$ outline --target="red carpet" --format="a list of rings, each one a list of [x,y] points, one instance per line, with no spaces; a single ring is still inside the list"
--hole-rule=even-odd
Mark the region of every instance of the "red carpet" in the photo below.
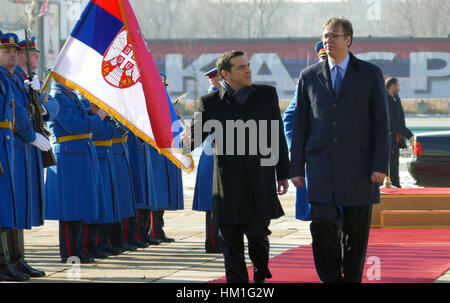
[[[363,277],[363,283],[431,283],[450,268],[450,229],[371,229],[365,267]],[[286,251],[270,260],[270,267],[273,278],[266,281],[273,283],[316,283],[320,282],[315,270],[311,244]],[[212,282],[226,282],[224,276]],[[249,266],[249,277],[252,277],[252,266]]]

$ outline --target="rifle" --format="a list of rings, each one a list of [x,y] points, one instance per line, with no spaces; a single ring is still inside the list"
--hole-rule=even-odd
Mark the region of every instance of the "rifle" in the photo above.
[[[30,111],[33,118],[33,127],[35,131],[41,134],[47,138],[49,138],[51,134],[45,127],[45,123],[42,118],[42,114],[45,110],[39,100],[38,92],[33,90],[30,86],[29,91],[29,101]],[[31,82],[33,78],[33,73],[31,65],[30,54],[31,45],[29,37],[29,33],[26,28],[25,33],[26,45],[25,52],[27,60],[27,66],[28,80]],[[47,151],[42,151],[43,167],[45,168],[51,166],[56,165],[56,160],[52,150]]]
[[[115,118],[110,115],[109,115],[105,118],[108,120],[113,123],[116,128],[118,129],[121,134],[122,138],[127,138],[129,131],[122,127],[122,126]]]

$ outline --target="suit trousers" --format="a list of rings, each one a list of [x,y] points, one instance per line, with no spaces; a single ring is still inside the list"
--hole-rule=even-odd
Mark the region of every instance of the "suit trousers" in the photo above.
[[[222,245],[221,241],[221,238],[218,236],[219,232],[218,226],[212,220],[211,215],[211,211],[205,211],[205,231],[206,235],[205,242],[205,250],[208,251],[213,251],[222,250],[223,243]]]
[[[339,207],[335,205],[320,203],[311,203],[311,214],[312,222],[310,226],[313,241],[312,246],[316,270],[321,281],[327,283],[350,282],[359,283],[362,279],[363,270],[367,247],[372,211],[372,205],[350,206]]]
[[[400,182],[399,175],[399,149],[397,144],[392,144],[391,151],[390,163],[389,170],[390,179],[393,186],[401,188]]]
[[[249,283],[249,278],[247,268],[245,261],[244,246],[244,233],[248,241],[248,248],[249,256],[253,264],[254,270],[253,281],[260,281],[272,277],[268,266],[269,258],[269,252],[270,246],[268,237],[271,233],[269,229],[270,220],[265,221],[259,221],[243,224],[219,224],[219,234],[222,239],[227,283]]]

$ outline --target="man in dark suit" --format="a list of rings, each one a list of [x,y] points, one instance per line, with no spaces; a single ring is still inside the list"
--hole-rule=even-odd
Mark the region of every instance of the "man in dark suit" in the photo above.
[[[311,205],[311,214],[312,222],[310,227],[313,240],[313,251],[316,269],[320,279],[324,282],[361,282],[371,219],[372,204],[380,202],[379,183],[383,181],[388,170],[389,152],[389,133],[387,100],[382,74],[379,68],[367,62],[358,59],[347,51],[352,42],[353,30],[350,21],[342,18],[332,18],[324,25],[322,39],[329,59],[310,66],[301,72],[298,84],[298,103],[296,109],[291,154],[291,180],[296,187],[304,187],[305,163],[308,177],[308,195]],[[338,232],[342,226],[343,237]]]
[[[398,94],[400,89],[399,79],[392,77],[386,79],[385,83],[388,94],[388,99],[390,120],[391,140],[391,153],[389,171],[389,175],[393,186],[400,188],[399,169],[399,150],[402,148],[407,148],[405,140],[408,139],[412,142],[413,133],[406,127],[404,111]]]
[[[191,149],[199,145],[211,133],[214,149],[213,198],[212,214],[213,220],[219,227],[219,232],[224,244],[224,254],[227,282],[250,282],[245,262],[243,235],[247,235],[249,255],[254,267],[253,281],[261,283],[272,276],[268,267],[269,253],[269,220],[281,217],[284,213],[277,195],[286,193],[288,186],[289,164],[287,148],[276,90],[272,86],[252,84],[252,76],[248,60],[241,51],[229,51],[219,57],[216,64],[220,75],[224,80],[219,89],[200,98],[198,108],[191,125],[191,129],[186,129],[182,137],[185,145],[193,143]]]

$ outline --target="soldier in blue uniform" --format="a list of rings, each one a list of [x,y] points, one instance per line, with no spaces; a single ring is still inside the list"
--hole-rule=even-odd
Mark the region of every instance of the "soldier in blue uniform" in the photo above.
[[[14,182],[13,174],[14,170],[14,157],[13,134],[12,129],[14,127],[23,131],[24,137],[29,137],[31,142],[33,135],[33,131],[24,108],[20,107],[15,108],[14,97],[9,82],[5,77],[5,74],[0,69],[0,162],[3,172],[0,176],[0,189],[2,202],[0,205],[0,281],[25,281],[29,279],[29,275],[15,269],[11,261],[8,243],[8,236],[10,236],[12,231],[17,228],[16,205]],[[17,116],[21,121],[17,126],[15,122]],[[22,114],[18,113],[22,110]]]
[[[310,211],[311,207],[308,201],[307,192],[307,178],[305,178],[306,185],[301,188],[296,188],[296,219],[304,221],[310,221]],[[294,97],[286,110],[285,110],[283,119],[285,136],[286,136],[286,140],[289,150],[291,149],[292,137],[294,120],[295,110],[297,102],[297,89],[296,87]],[[323,46],[322,40],[315,45],[315,50],[320,62],[327,59],[327,54]]]
[[[86,220],[84,228],[85,236],[84,249],[86,254],[90,255],[95,258],[105,258],[111,255],[119,255],[123,250],[112,246],[111,239],[111,232],[112,224],[120,222],[120,215],[118,189],[114,178],[115,172],[114,163],[111,150],[113,134],[115,128],[108,119],[104,119],[98,128],[93,129],[92,139],[96,148],[98,158],[101,169],[103,190],[106,202],[106,211],[105,216],[98,218]],[[106,113],[90,102],[90,115],[102,115],[106,116]],[[84,102],[89,102],[86,98]]]
[[[163,215],[165,210],[173,210],[184,209],[184,203],[182,179],[182,171],[166,157],[162,155],[154,148],[150,147],[152,175],[155,185],[154,194],[154,198],[151,202],[151,208],[150,219],[151,223],[149,235],[151,239],[162,242],[174,242],[176,239],[167,237],[163,229],[164,225]],[[164,73],[160,73],[163,83],[167,88],[166,76]],[[167,94],[169,102],[170,102],[170,98]]]
[[[60,111],[56,119],[48,123],[55,140],[53,146],[57,165],[48,168],[45,187],[47,199],[47,204],[45,210],[45,219],[59,220],[59,236],[60,254],[63,262],[67,262],[69,257],[77,257],[81,263],[91,263],[95,261],[92,257],[87,256],[83,250],[83,222],[96,219],[106,215],[106,203],[103,190],[101,170],[96,151],[92,138],[93,131],[102,128],[102,120],[106,117],[106,113],[102,111],[97,115],[88,116],[85,107],[80,101],[76,93],[61,84],[53,83],[50,95],[56,99],[60,106]]]
[[[29,110],[29,101],[28,96],[25,91],[24,81],[14,74],[18,61],[18,56],[19,48],[17,35],[10,33],[1,35],[0,56],[0,69],[9,85],[11,92],[16,117],[12,127],[13,132],[14,152],[13,163],[15,212],[16,228],[7,231],[6,235],[8,242],[9,258],[19,272],[23,272],[32,277],[41,277],[45,275],[45,272],[33,269],[24,260],[24,248],[23,229],[27,229],[31,228],[31,219],[33,211],[33,200],[34,194],[38,189],[33,190],[32,183],[38,181],[33,178],[39,178],[38,174],[33,175],[31,165],[33,164],[30,150],[35,147],[43,151],[48,151],[51,147],[49,140],[33,130],[32,119]],[[42,218],[40,221],[42,225]]]
[[[31,179],[32,193],[29,220],[26,225],[30,228],[33,226],[41,226],[44,222],[44,207],[45,203],[44,190],[44,170],[41,152],[34,146],[30,146],[30,159]],[[27,58],[26,53],[27,41],[23,40],[18,43],[20,48],[18,56],[18,65],[16,66],[14,76],[22,81],[19,81],[24,84],[23,90],[28,93],[30,89],[37,91],[40,90],[42,82],[38,75],[34,74],[31,83],[28,79],[27,68]],[[47,92],[43,92],[42,94],[39,94],[39,101],[42,105],[44,110],[43,117],[44,121],[53,121],[59,112],[59,105],[56,100],[48,96]],[[34,71],[38,68],[39,56],[39,51],[36,47],[35,37],[32,37],[30,44],[30,48],[29,52],[31,69]]]
[[[221,239],[219,236],[218,226],[212,222],[211,218],[212,198],[213,175],[214,161],[213,148],[209,137],[203,142],[202,151],[198,166],[193,201],[193,210],[201,211],[205,211],[205,230],[206,234],[205,245],[205,251],[208,253],[222,253],[222,246]],[[216,90],[220,87],[219,81],[222,78],[218,75],[217,68],[215,68],[204,74],[208,77],[210,84],[208,91],[210,93]]]
[[[113,118],[109,116],[108,120],[115,126],[113,130],[112,147],[111,149],[113,157],[115,171],[114,178],[118,189],[119,207],[119,211],[121,218],[121,222],[113,224],[111,230],[111,245],[120,249],[133,251],[137,249],[138,246],[127,244],[127,220],[129,220],[136,217],[136,207],[131,169],[128,148],[128,136],[130,132],[127,128]]]
[[[136,205],[136,216],[127,218],[125,221],[125,227],[126,231],[124,236],[128,245],[133,245],[140,248],[144,248],[152,244],[156,245],[160,243],[159,241],[154,241],[147,235],[150,228],[150,202],[153,198],[155,185],[152,176],[151,161],[150,156],[149,145],[141,139],[137,137],[134,133],[130,132],[127,139],[129,154],[130,168],[132,177],[135,201]]]

